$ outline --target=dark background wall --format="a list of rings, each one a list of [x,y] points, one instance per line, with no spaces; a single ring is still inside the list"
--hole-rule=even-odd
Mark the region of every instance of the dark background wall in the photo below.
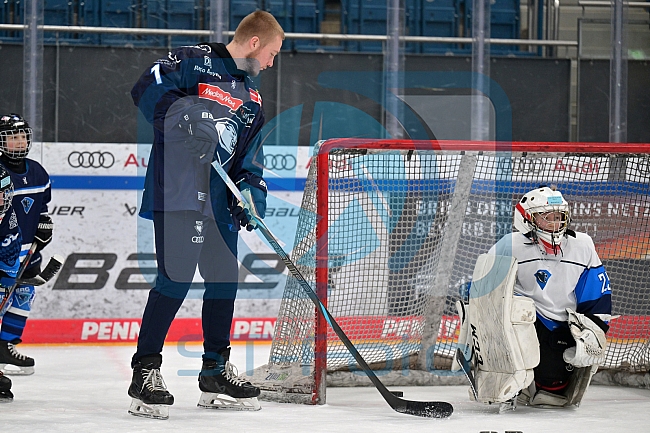
[[[43,121],[44,141],[79,142],[147,142],[150,134],[148,126],[138,125],[138,113],[130,98],[130,89],[140,75],[155,59],[166,56],[167,49],[46,46],[44,60],[44,106]],[[260,83],[267,120],[271,120],[300,106],[296,120],[289,125],[296,130],[281,137],[297,137],[291,140],[276,137],[275,144],[311,144],[315,137],[329,138],[315,133],[325,122],[330,126],[328,136],[353,131],[355,120],[350,118],[349,111],[332,108],[323,116],[323,107],[352,107],[377,122],[367,129],[368,136],[380,136],[384,115],[382,96],[383,56],[355,53],[315,53],[281,52],[275,67],[261,73]],[[491,79],[502,98],[494,103],[495,115],[509,131],[497,131],[499,136],[518,141],[569,141],[570,134],[570,61],[565,59],[518,58],[494,57],[491,62]],[[470,95],[470,87],[464,79],[471,70],[471,58],[458,56],[410,55],[406,57],[406,95]],[[581,62],[579,86],[579,128],[581,141],[607,141],[608,62]],[[650,142],[650,129],[645,126],[650,100],[650,76],[647,62],[629,62],[629,142]],[[0,70],[0,112],[22,111],[22,45],[2,44],[0,50],[3,66]],[[413,138],[436,138],[435,122],[448,122],[444,115],[450,116],[444,106],[433,104],[413,113],[405,126],[407,135]],[[457,118],[458,137],[437,137],[462,139],[469,131],[469,119]]]
[[[578,92],[578,140],[590,142],[609,142],[609,108],[610,64],[609,60],[598,60],[580,60],[579,65],[579,74],[580,78]],[[650,61],[628,61],[628,91],[627,96],[628,100],[627,111],[628,121],[627,130],[628,142],[635,142],[650,143],[650,129],[648,125],[650,121]]]

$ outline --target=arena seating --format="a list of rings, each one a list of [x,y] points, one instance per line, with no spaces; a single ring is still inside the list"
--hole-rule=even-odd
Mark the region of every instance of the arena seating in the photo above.
[[[44,0],[45,24],[140,28],[206,30],[210,28],[210,0]],[[321,33],[326,28],[335,28],[334,32],[353,34],[386,35],[388,0],[340,0],[341,3],[323,0],[229,0],[229,27],[232,31],[244,16],[257,9],[267,10],[276,17],[287,33]],[[471,36],[472,20],[472,0],[406,0],[405,20],[406,34],[416,36],[439,36],[448,37]],[[46,32],[45,43],[106,45],[111,46],[174,46],[198,43],[202,38],[183,36],[166,37],[154,35],[67,33]],[[520,38],[520,0],[496,0],[491,6],[491,36],[499,38]],[[382,42],[368,41],[353,41],[337,43],[325,43],[315,40],[289,40],[283,45],[283,50],[382,52]],[[405,51],[409,53],[466,53],[469,49],[458,44],[408,43]],[[24,23],[24,0],[4,0],[0,5],[0,23]],[[22,43],[22,32],[5,32],[0,32],[0,42]],[[492,45],[493,53],[516,54],[517,46]]]

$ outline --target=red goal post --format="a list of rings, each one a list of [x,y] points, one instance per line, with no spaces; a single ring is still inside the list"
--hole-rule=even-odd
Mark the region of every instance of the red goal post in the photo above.
[[[458,330],[454,304],[468,286],[476,257],[512,229],[512,208],[523,193],[541,184],[556,184],[571,206],[573,228],[591,235],[612,282],[614,313],[622,316],[610,324],[608,357],[598,376],[613,378],[612,372],[628,372],[626,381],[647,381],[650,359],[650,145],[603,143],[522,143],[348,139],[332,139],[319,144],[315,150],[305,188],[292,259],[370,365],[377,367],[385,384],[463,383],[463,379],[448,372]],[[255,373],[255,382],[262,386],[264,396],[273,400],[324,403],[326,382],[350,386],[362,384],[366,381],[325,321],[289,276],[277,320],[269,363]]]

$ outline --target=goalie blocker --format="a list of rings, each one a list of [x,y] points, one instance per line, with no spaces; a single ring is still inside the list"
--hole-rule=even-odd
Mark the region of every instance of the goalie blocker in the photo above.
[[[564,361],[575,367],[568,386],[560,395],[535,388],[534,371],[540,361],[540,345],[535,326],[536,312],[533,299],[513,294],[517,271],[517,263],[513,257],[484,254],[477,259],[468,304],[457,303],[461,323],[461,327],[456,357],[465,357],[454,362],[454,366],[471,365],[472,371],[468,374],[472,387],[473,399],[483,403],[499,403],[515,407],[517,403],[541,407],[579,406],[592,377],[605,354],[606,344],[605,333],[608,327],[597,317],[589,317],[569,310],[569,338],[573,337],[577,343],[570,341],[563,342],[571,347],[564,349]]]

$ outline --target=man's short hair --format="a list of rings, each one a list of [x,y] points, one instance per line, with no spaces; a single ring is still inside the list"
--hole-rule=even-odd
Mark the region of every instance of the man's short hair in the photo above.
[[[258,10],[244,17],[235,31],[233,41],[239,44],[243,44],[250,40],[253,36],[258,36],[263,47],[274,39],[273,38],[279,35],[284,40],[285,36],[282,28],[275,18],[269,12]]]

